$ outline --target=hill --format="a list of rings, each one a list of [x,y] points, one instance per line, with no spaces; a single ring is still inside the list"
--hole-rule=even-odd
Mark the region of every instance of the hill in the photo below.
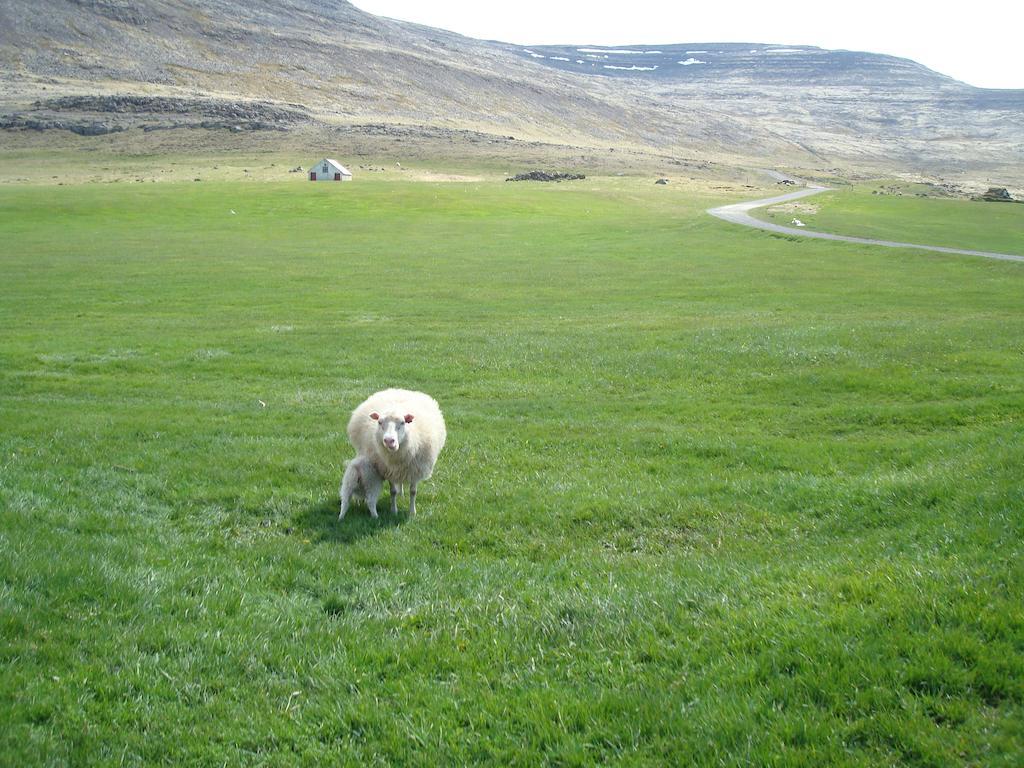
[[[823,167],[831,164],[869,168],[927,169],[933,172],[1012,169],[1024,166],[1024,91],[988,91],[967,86],[910,61],[865,53],[747,43],[620,47],[556,46],[529,48],[472,39],[441,30],[369,15],[342,0],[273,2],[141,0],[8,0],[0,7],[1,125],[9,130],[72,129],[79,133],[183,127],[248,131],[386,124],[472,131],[561,144],[638,149],[666,154]]]

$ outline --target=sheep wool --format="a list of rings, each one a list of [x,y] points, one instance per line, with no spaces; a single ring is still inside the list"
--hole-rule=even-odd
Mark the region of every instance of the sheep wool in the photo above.
[[[345,469],[339,490],[340,506],[339,520],[344,519],[353,497],[360,496],[364,498],[368,510],[372,518],[378,518],[377,501],[380,496],[382,487],[382,479],[369,457],[360,455],[345,464]]]
[[[387,389],[371,395],[353,411],[347,429],[349,438],[358,455],[370,457],[378,470],[391,485],[391,511],[396,512],[396,486],[408,485],[410,492],[410,516],[415,513],[416,484],[431,477],[434,466],[446,440],[446,426],[438,403],[426,393],[401,389]]]

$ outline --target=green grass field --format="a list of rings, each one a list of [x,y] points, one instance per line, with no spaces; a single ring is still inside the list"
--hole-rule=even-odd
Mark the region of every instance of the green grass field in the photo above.
[[[859,186],[817,195],[802,202],[796,216],[810,228],[820,231],[851,236],[1020,255],[1024,255],[1024,204],[988,203],[962,199],[937,199],[933,197],[919,197],[914,194],[915,186],[909,185],[904,196],[871,194],[876,188],[872,186]],[[754,216],[779,224],[788,224],[795,216],[791,210],[756,209]]]
[[[0,187],[0,765],[412,765],[1019,766],[1024,760],[1024,274],[1020,264],[790,239],[725,224],[702,213],[722,200],[626,178],[557,185],[358,182],[348,185],[218,183]],[[427,390],[443,404],[450,438],[432,479],[420,487],[417,518],[370,520],[361,506],[335,520],[348,412],[370,392],[391,385]]]

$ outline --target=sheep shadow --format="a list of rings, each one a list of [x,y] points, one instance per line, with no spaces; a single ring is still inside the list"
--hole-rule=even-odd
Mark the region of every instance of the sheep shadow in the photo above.
[[[304,533],[309,540],[322,543],[341,544],[351,544],[368,537],[375,536],[386,530],[400,526],[408,521],[408,512],[400,507],[397,515],[390,514],[388,497],[386,493],[378,505],[379,518],[375,519],[371,518],[364,504],[354,502],[344,520],[338,520],[338,501],[336,497],[328,497],[298,513],[293,519],[293,526]]]

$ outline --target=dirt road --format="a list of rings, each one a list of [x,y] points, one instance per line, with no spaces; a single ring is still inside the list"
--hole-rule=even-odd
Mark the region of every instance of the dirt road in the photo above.
[[[807,184],[806,188],[786,194],[763,199],[717,207],[708,210],[709,214],[725,221],[777,233],[820,239],[897,248],[909,248],[958,255],[976,256],[1009,261],[1024,262],[1024,256],[983,251],[962,249],[847,236],[811,231],[801,228],[784,226],[759,220],[749,215],[749,211],[760,207],[792,201],[828,191],[832,188],[810,184],[769,170],[768,174],[780,181],[788,180],[796,184]]]

